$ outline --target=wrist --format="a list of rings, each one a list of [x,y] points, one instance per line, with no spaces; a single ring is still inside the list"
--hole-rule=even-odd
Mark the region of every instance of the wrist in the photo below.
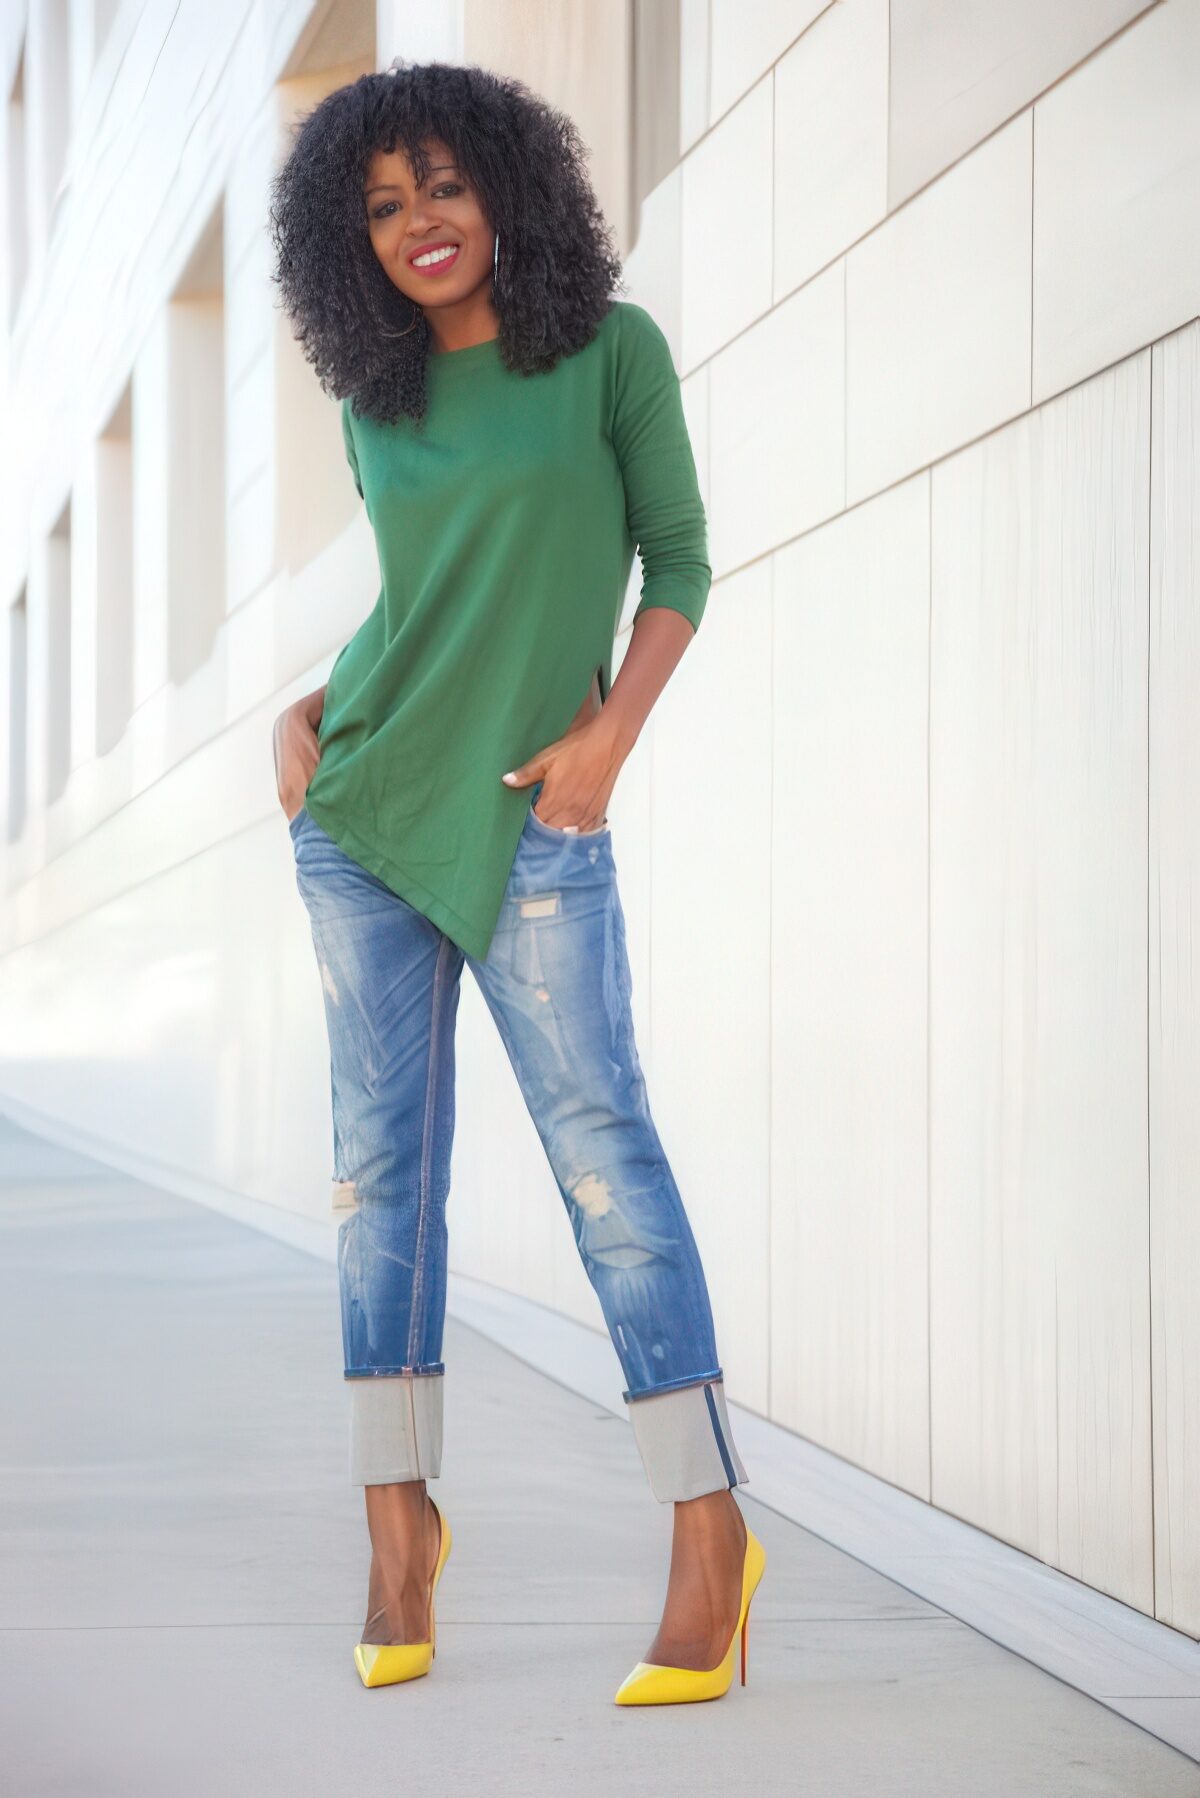
[[[592,726],[623,760],[628,757],[636,742],[640,731],[641,721],[631,718],[611,695],[594,718]]]

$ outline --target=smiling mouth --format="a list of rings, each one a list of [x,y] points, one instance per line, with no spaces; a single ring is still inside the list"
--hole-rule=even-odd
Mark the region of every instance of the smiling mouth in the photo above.
[[[430,251],[418,253],[418,258],[409,258],[408,267],[421,276],[434,276],[442,274],[454,266],[460,253],[459,246],[432,246]]]

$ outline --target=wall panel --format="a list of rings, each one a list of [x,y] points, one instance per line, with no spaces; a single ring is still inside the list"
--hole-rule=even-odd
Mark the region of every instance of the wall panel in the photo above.
[[[1035,106],[1033,401],[1038,402],[1200,313],[1200,76],[1200,0],[1166,0]]]
[[[1150,610],[1149,865],[1149,1029],[1150,1215],[1157,1614],[1166,1622],[1200,1636],[1200,1335],[1197,1277],[1200,1261],[1200,865],[1200,509],[1200,324],[1194,324],[1154,346]]]
[[[651,1003],[655,1049],[650,1100],[703,1253],[726,1378],[754,1409],[765,1412],[768,1404],[769,1032],[771,917],[771,566],[767,559],[714,587],[696,638],[656,707],[651,853]]]
[[[711,45],[709,122],[719,120],[753,83],[826,8],[830,0],[756,0],[751,7],[737,0],[709,0]]]
[[[768,74],[689,155],[682,168],[682,243],[680,265],[682,309],[681,372],[688,372],[767,311],[772,301],[772,210],[771,189],[773,82]]]
[[[887,210],[888,0],[842,0],[828,9],[775,68],[774,147],[774,238],[773,293],[776,300],[793,291],[883,218]]]
[[[839,262],[814,279],[726,348],[709,366],[709,549],[714,575],[718,578],[841,510],[844,503],[844,263]]]
[[[1057,0],[1049,7],[1040,0],[927,0],[890,0],[891,26],[889,204],[895,207],[1027,104],[1145,8],[1147,0]]]
[[[846,258],[846,329],[847,501],[851,503],[912,472],[1027,408],[1029,402],[1030,296],[1031,119],[1025,113],[849,251]]]
[[[1144,1611],[1152,1609],[1146,1034],[1147,687],[1150,356],[1144,351],[933,470],[930,809],[931,1138],[930,1303],[933,1502]]]
[[[774,557],[771,1049],[771,1416],[920,1496],[927,1496],[926,1088],[928,476],[923,474],[802,539]]]

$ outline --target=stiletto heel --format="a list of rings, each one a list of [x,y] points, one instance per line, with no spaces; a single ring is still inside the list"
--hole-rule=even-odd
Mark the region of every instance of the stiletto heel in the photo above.
[[[748,1618],[750,1602],[765,1570],[766,1555],[762,1544],[748,1526],[743,1566],[741,1602],[738,1619],[724,1656],[715,1668],[704,1670],[678,1668],[639,1661],[625,1678],[615,1695],[614,1702],[622,1705],[688,1702],[721,1697],[732,1683],[735,1644],[741,1636],[741,1684],[746,1684]]]
[[[439,1551],[430,1590],[430,1639],[425,1642],[406,1644],[379,1644],[357,1643],[354,1652],[355,1664],[364,1686],[375,1687],[398,1683],[428,1673],[436,1652],[436,1620],[434,1600],[437,1584],[449,1554],[452,1540],[449,1524],[434,1500],[429,1498],[439,1519],[440,1533]]]

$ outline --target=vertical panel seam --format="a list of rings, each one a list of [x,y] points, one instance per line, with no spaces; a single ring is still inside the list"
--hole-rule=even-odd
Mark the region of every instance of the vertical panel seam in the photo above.
[[[1036,223],[1035,217],[1036,191],[1035,156],[1037,106],[1030,106],[1030,314],[1029,409],[1034,407],[1034,346]]]
[[[926,1055],[925,1059],[926,1089],[925,1127],[926,1131],[926,1329],[927,1385],[927,1490],[930,1504],[934,1502],[934,1448],[932,1316],[933,1304],[932,1276],[932,852],[932,661],[934,558],[933,498],[935,472],[932,468],[927,471],[927,545],[926,796]]]
[[[1152,669],[1154,629],[1153,554],[1154,526],[1154,476],[1153,465],[1155,358],[1155,344],[1150,344],[1148,409],[1146,617],[1147,627],[1146,684],[1146,873],[1145,894],[1146,918],[1146,1006],[1145,1029],[1146,1104],[1148,1367],[1150,1407],[1149,1473],[1151,1615],[1158,1617],[1156,1518],[1156,1434],[1154,1366],[1153,1207],[1151,1133],[1152,1124],[1150,991],[1153,972],[1151,964],[1151,883],[1152,825],[1151,737]]]
[[[766,1257],[766,1408],[768,1417],[772,1415],[774,1347],[773,1221],[775,1200],[773,1147],[775,1058],[773,997],[775,962],[774,928],[775,916],[775,762],[777,754],[775,688],[775,630],[777,598],[777,558],[772,554],[768,568],[768,723],[770,750],[768,763],[767,1000],[767,1151],[766,1174],[767,1226]]]

